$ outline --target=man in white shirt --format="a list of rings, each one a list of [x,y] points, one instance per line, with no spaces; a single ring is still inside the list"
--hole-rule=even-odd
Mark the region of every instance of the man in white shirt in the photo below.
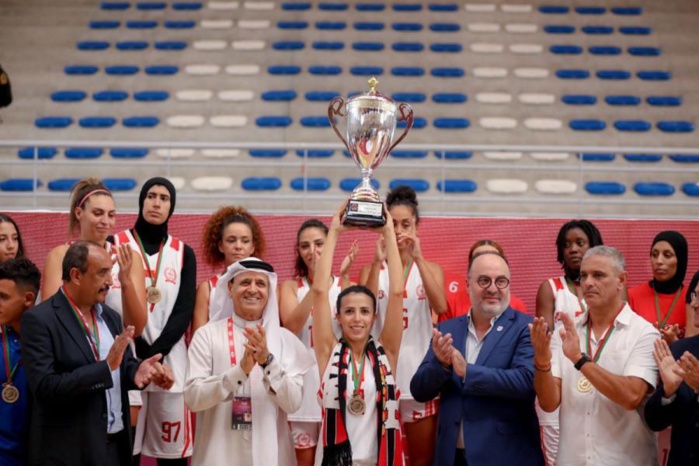
[[[643,421],[643,405],[657,381],[658,370],[653,355],[653,342],[661,336],[654,327],[639,316],[622,300],[621,293],[626,284],[625,260],[619,250],[606,246],[598,246],[587,250],[581,265],[581,284],[588,311],[574,320],[568,315],[563,316],[563,329],[555,333],[549,333],[544,319],[536,318],[530,329],[534,351],[535,376],[534,386],[542,408],[549,413],[560,406],[560,446],[557,461],[559,465],[592,465],[597,466],[631,464],[638,466],[657,465],[656,438]]]
[[[195,332],[189,351],[189,363],[186,377],[184,397],[189,408],[197,414],[197,432],[192,463],[198,466],[217,466],[233,460],[237,466],[295,465],[296,461],[286,414],[296,411],[301,406],[304,374],[313,367],[314,362],[307,350],[296,336],[280,326],[276,293],[277,278],[271,265],[251,257],[232,264],[218,281],[212,309],[232,309],[232,317],[210,322]]]

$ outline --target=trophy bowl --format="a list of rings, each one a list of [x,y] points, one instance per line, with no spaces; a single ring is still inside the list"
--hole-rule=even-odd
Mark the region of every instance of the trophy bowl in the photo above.
[[[373,76],[368,82],[370,90],[347,99],[346,103],[341,97],[334,98],[329,104],[328,117],[335,132],[347,148],[351,157],[361,170],[362,179],[360,183],[353,191],[350,197],[343,224],[364,227],[384,226],[386,219],[383,204],[378,193],[371,183],[371,178],[375,169],[385,160],[388,155],[407,135],[413,124],[413,110],[408,104],[396,102],[392,99],[377,92],[378,80]],[[346,117],[345,137],[337,127],[336,116]],[[405,121],[406,125],[401,135],[393,143],[396,126],[399,121]]]

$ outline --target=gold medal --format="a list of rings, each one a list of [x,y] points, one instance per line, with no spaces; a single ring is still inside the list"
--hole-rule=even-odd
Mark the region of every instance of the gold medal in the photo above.
[[[2,400],[8,404],[12,404],[16,402],[19,398],[20,394],[19,390],[13,385],[9,383],[4,383],[2,391]]]
[[[350,412],[355,415],[364,415],[366,408],[366,404],[364,400],[356,390],[352,395],[348,408]]]
[[[151,286],[147,288],[147,294],[146,298],[149,303],[152,304],[156,304],[161,301],[162,296],[161,292],[158,288],[154,286]]]
[[[586,393],[591,391],[593,387],[591,383],[586,377],[583,376],[582,375],[578,381],[577,386],[578,391],[582,393]]]

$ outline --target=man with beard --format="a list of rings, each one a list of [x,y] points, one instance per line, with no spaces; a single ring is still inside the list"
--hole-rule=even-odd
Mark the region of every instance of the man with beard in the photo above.
[[[540,445],[538,423],[534,408],[533,365],[533,353],[528,328],[531,318],[509,307],[510,297],[510,270],[506,260],[499,252],[488,251],[475,255],[469,264],[467,280],[472,305],[469,314],[441,323],[433,332],[432,342],[423,361],[411,382],[411,392],[416,400],[423,402],[441,395],[435,464],[460,466],[470,465],[544,465],[544,460]]]

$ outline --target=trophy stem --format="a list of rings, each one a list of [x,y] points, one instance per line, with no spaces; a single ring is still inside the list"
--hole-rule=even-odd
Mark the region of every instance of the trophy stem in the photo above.
[[[374,171],[370,168],[362,168],[361,170],[362,178],[361,182],[354,190],[351,197],[352,199],[379,202],[380,200],[378,193],[373,187],[371,183],[371,177]]]

